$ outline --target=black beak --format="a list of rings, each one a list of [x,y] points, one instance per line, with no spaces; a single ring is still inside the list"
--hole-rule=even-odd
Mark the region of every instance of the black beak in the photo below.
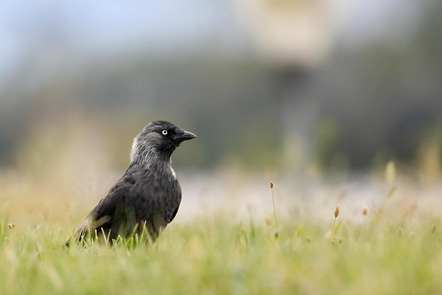
[[[197,137],[196,135],[188,131],[183,130],[183,131],[175,136],[175,141],[178,141],[176,142],[181,143],[183,141],[189,140],[193,139]]]

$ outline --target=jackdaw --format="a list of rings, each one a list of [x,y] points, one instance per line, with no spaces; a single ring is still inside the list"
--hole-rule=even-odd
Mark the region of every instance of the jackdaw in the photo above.
[[[151,239],[154,242],[160,233],[176,216],[181,200],[181,189],[175,173],[171,166],[171,156],[174,150],[184,141],[193,139],[197,135],[181,129],[168,121],[155,121],[147,125],[134,139],[130,156],[130,164],[125,173],[110,190],[105,198],[101,199],[97,206],[92,210],[76,233],[75,239],[80,242],[86,235],[97,234],[100,238],[104,237],[112,242],[120,236],[126,238],[135,233],[141,234],[146,229]],[[70,245],[68,240],[65,245]]]

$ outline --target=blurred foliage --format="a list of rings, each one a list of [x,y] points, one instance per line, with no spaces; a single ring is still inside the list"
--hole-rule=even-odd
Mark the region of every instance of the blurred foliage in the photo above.
[[[299,69],[297,65],[272,65],[251,54],[226,57],[211,51],[196,52],[192,55],[158,59],[148,53],[86,62],[73,58],[52,75],[39,77],[38,54],[20,66],[0,88],[0,164],[39,171],[63,153],[77,159],[86,156],[91,162],[104,157],[112,168],[123,169],[127,163],[132,138],[151,120],[166,119],[198,134],[198,140],[190,145],[183,145],[174,157],[174,164],[194,168],[207,168],[234,162],[250,170],[283,167],[288,169],[295,165],[285,156],[294,155],[296,161],[305,160],[304,164],[327,170],[347,170],[380,167],[392,159],[410,165],[416,165],[429,173],[440,165],[440,123],[442,119],[441,82],[442,70],[440,34],[442,30],[442,22],[438,14],[442,5],[436,1],[426,1],[422,6],[414,28],[401,37],[387,40],[381,38],[370,43],[352,47],[338,46],[329,61],[316,69]],[[284,71],[300,74],[287,77],[279,74]],[[290,114],[306,119],[290,121]],[[70,149],[79,148],[75,156],[70,155]],[[291,93],[280,88],[295,88]]]

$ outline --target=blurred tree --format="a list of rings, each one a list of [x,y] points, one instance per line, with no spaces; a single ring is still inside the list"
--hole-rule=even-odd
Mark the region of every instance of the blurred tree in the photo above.
[[[321,65],[329,54],[333,38],[335,25],[332,6],[337,5],[336,1],[269,0],[260,1],[248,0],[234,1],[248,23],[251,32],[255,39],[259,54],[268,65],[268,70],[273,73],[275,92],[275,103],[279,105],[281,114],[281,123],[284,139],[283,156],[281,160],[285,167],[292,171],[302,169],[311,161],[314,156],[311,152],[314,150],[314,138],[313,134],[318,118],[318,100],[306,89],[314,69]]]

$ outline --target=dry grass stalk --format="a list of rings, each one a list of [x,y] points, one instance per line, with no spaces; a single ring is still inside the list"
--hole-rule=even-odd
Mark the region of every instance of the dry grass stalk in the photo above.
[[[330,240],[332,240],[334,233],[336,220],[339,215],[340,211],[340,209],[339,205],[337,205],[334,212],[334,219],[332,227],[331,235],[330,236]]]
[[[273,181],[270,182],[270,186],[272,197],[273,209],[274,213],[274,217],[276,230],[275,235],[274,235],[276,239],[279,237],[279,233],[277,219],[275,204],[274,195],[273,191],[274,183]]]

